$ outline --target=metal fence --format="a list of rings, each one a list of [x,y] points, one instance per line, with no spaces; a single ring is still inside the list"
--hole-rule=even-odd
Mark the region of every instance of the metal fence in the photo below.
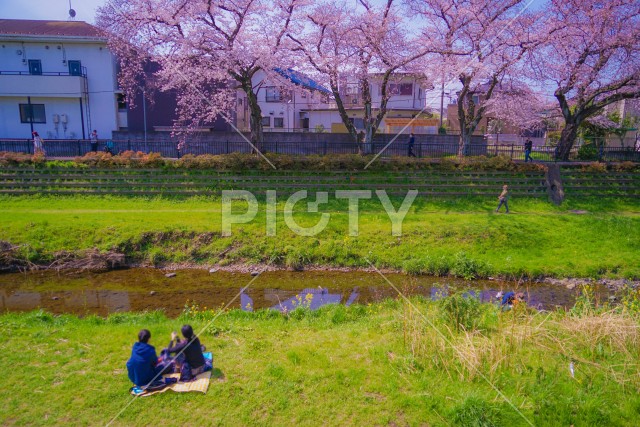
[[[244,141],[212,141],[187,143],[180,150],[175,142],[167,141],[158,141],[150,142],[126,140],[113,140],[115,154],[127,151],[156,152],[167,158],[178,158],[188,154],[196,155],[209,154],[252,153],[252,147]],[[366,154],[378,153],[388,145],[384,142],[376,142],[358,147],[355,143],[345,142],[303,142],[289,141],[285,142],[269,141],[261,144],[259,148],[262,152],[295,155]],[[576,147],[571,151],[570,160],[632,161],[640,163],[640,151],[634,148],[606,147],[600,148],[594,152],[580,152],[580,148]],[[91,144],[89,140],[44,140],[44,147],[47,157],[70,157],[81,156],[91,151]],[[492,156],[504,155],[514,160],[525,160],[524,146],[517,144],[489,144],[474,143],[469,146],[468,156]],[[458,143],[416,142],[412,151],[415,156],[421,158],[455,158],[458,153]],[[0,151],[27,153],[33,154],[33,141],[26,139],[20,140],[0,140]],[[534,161],[548,162],[557,160],[557,150],[553,147],[534,147],[531,156]],[[407,156],[409,153],[407,141],[395,141],[384,150],[382,157]],[[105,151],[106,139],[98,142],[98,150]]]

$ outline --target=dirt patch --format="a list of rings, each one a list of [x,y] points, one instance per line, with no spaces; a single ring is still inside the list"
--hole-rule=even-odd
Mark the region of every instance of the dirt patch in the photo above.
[[[0,271],[14,271],[31,270],[37,268],[37,266],[29,261],[19,254],[20,249],[24,247],[24,245],[14,245],[7,241],[0,240]]]
[[[126,258],[125,254],[113,251],[101,252],[97,249],[92,249],[79,253],[64,251],[59,251],[54,254],[54,261],[47,266],[39,266],[40,269],[53,269],[58,271],[63,270],[88,271],[96,271],[94,272],[106,271],[117,268],[127,267]]]

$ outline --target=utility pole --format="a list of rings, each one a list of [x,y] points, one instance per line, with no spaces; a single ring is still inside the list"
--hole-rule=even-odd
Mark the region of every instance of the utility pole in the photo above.
[[[441,88],[441,94],[440,113],[440,121],[439,128],[442,128],[443,126],[443,116],[444,96],[444,86],[445,88],[444,80],[444,76],[443,78]]]
[[[146,91],[147,90],[143,89],[142,94],[143,117],[144,141],[145,151],[146,152],[148,153],[147,138],[147,124],[146,103]]]

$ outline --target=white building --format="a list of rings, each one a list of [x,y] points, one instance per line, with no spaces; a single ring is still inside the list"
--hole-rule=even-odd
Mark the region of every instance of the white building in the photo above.
[[[48,21],[0,19],[0,138],[30,138],[32,129],[36,131],[45,139],[88,139],[92,130],[96,129],[100,138],[110,138],[112,131],[126,127],[126,108],[123,97],[117,89],[116,61],[107,47],[106,39],[100,35],[98,29],[84,22],[66,21]]]
[[[253,86],[263,115],[262,121],[264,132],[303,132],[309,130],[310,116],[310,111],[325,109],[330,107],[330,98],[331,92],[318,83],[299,72],[290,69],[288,70],[276,70],[270,77],[263,71],[259,71],[253,78]],[[248,131],[250,127],[250,115],[245,92],[238,91],[237,125],[240,130]]]
[[[385,133],[397,133],[409,124],[409,130],[418,133],[437,133],[438,124],[436,120],[431,118],[430,109],[426,108],[427,104],[426,99],[427,94],[433,87],[425,78],[414,74],[404,73],[399,73],[394,75],[388,84],[387,90],[390,95],[387,104],[387,114],[380,124],[378,132]],[[362,93],[359,83],[344,78],[340,83],[339,92],[347,113],[357,129],[364,129],[364,105]],[[334,103],[324,109],[317,109],[310,114],[310,128],[321,128],[331,132],[348,132],[343,122]],[[371,95],[373,112],[380,107],[382,98],[381,75],[375,74],[370,76],[371,83],[369,88]]]

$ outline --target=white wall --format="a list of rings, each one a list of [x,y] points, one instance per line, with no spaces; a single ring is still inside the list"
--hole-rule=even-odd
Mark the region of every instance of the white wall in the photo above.
[[[46,139],[78,139],[82,137],[82,128],[79,99],[69,98],[55,98],[31,97],[31,104],[44,104],[46,116],[46,123],[33,123],[33,129]],[[12,138],[27,139],[31,137],[31,127],[29,123],[21,123],[18,104],[27,104],[26,98],[18,97],[0,97],[0,137],[5,138]],[[53,122],[52,118],[54,114],[60,115],[65,114],[69,117],[66,132],[63,123],[59,122],[57,126]]]
[[[294,87],[293,91],[295,95],[291,98],[291,102],[266,102],[266,87],[278,86],[282,82],[271,82],[266,79],[266,74],[261,71],[254,76],[253,85],[257,89],[256,93],[258,98],[258,102],[261,108],[263,117],[270,117],[271,128],[265,130],[277,130],[298,129],[302,127],[301,116],[301,111],[317,108],[328,108],[328,104],[322,94],[316,91],[312,91],[299,87]],[[274,118],[284,118],[284,128],[273,128]],[[244,95],[241,96],[246,99]]]
[[[96,129],[101,138],[111,138],[111,131],[118,130],[116,92],[117,87],[115,65],[112,55],[104,43],[96,42],[87,43],[72,41],[27,41],[23,43],[0,40],[0,71],[12,71],[29,72],[28,59],[41,59],[43,73],[54,72],[69,73],[68,62],[63,64],[63,60],[80,60],[87,72],[91,128]],[[30,132],[24,132],[25,126],[29,129],[29,124],[20,124],[18,104],[27,102],[26,97],[17,98],[16,95],[46,96],[45,109],[47,120],[45,125],[33,124],[45,139],[48,131],[55,133],[52,114],[63,112],[69,115],[69,129],[67,133],[73,132],[81,139],[82,133],[79,112],[79,96],[76,90],[80,78],[67,76],[34,76],[24,75],[18,76],[0,75],[0,101],[3,117],[0,121],[0,138],[22,138],[29,137]],[[87,126],[87,118],[85,113],[85,137],[88,138],[91,130]],[[59,134],[61,138],[63,133],[60,125]],[[17,51],[23,51],[19,56]],[[32,104],[36,102],[32,97]],[[6,113],[10,119],[5,118]]]

